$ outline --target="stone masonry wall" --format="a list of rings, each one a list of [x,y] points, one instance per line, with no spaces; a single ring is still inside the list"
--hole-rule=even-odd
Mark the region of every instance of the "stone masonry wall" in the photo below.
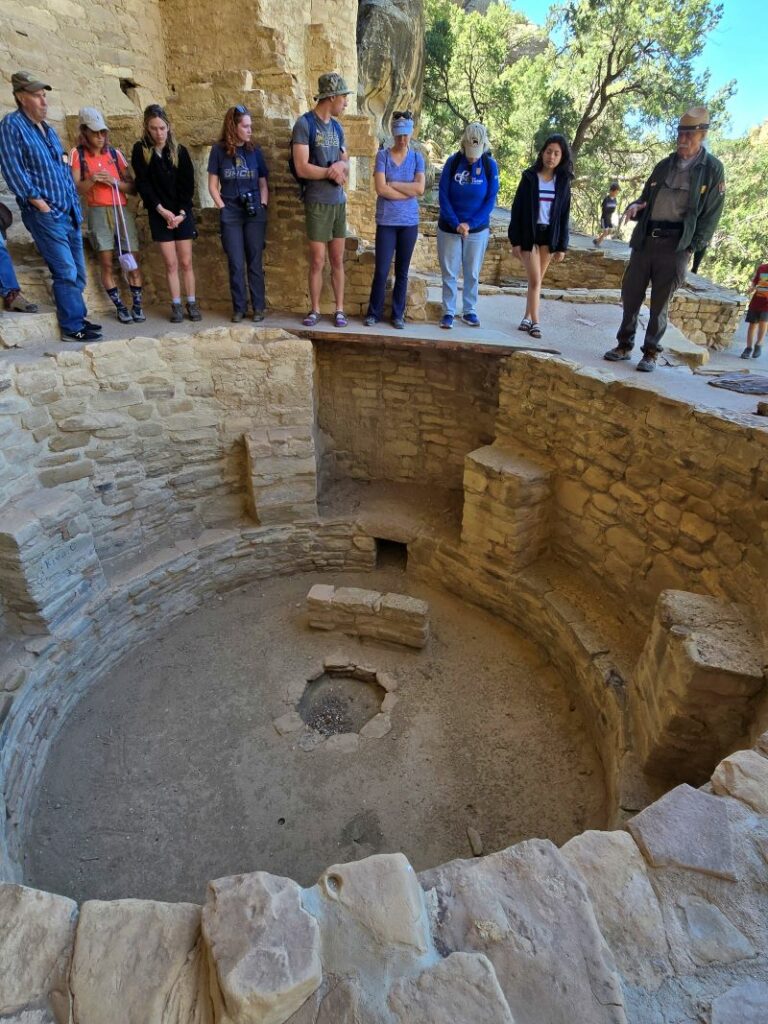
[[[560,556],[570,564],[595,573],[606,589],[618,597],[621,610],[648,624],[659,592],[667,588],[709,592],[765,611],[765,581],[768,570],[765,542],[768,531],[766,476],[768,472],[768,430],[752,418],[711,413],[620,381],[606,381],[602,376],[546,356],[521,354],[508,361],[501,376],[497,442],[522,445],[528,457],[553,468],[556,507],[553,543]]]
[[[324,437],[323,471],[330,476],[407,481],[461,489],[465,455],[493,439],[498,393],[498,372],[500,357],[427,348],[417,350],[389,348],[385,351],[337,343],[317,343],[316,354],[319,393],[318,426]]]
[[[182,335],[99,343],[32,363],[23,363],[2,374],[7,387],[0,394],[0,456],[3,468],[0,484],[0,507],[38,491],[65,486],[84,501],[99,558],[130,557],[165,538],[197,534],[203,529],[247,514],[247,476],[243,436],[264,427],[313,428],[313,355],[310,343],[275,330],[212,329],[194,336]]]

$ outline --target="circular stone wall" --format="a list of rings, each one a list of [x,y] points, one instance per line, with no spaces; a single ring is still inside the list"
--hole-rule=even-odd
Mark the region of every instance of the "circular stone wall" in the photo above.
[[[511,626],[450,596],[411,582],[403,572],[388,570],[362,574],[304,575],[270,581],[212,602],[167,629],[161,638],[130,652],[116,668],[94,683],[71,712],[44,767],[37,806],[24,846],[26,882],[79,899],[130,897],[201,901],[208,879],[259,868],[310,885],[328,864],[385,852],[403,851],[418,871],[472,853],[472,842],[488,853],[530,836],[549,837],[559,845],[580,831],[605,825],[605,794],[599,757],[557,671]],[[430,603],[430,642],[421,652],[308,628],[304,599],[318,580],[419,596]],[[362,727],[347,747],[302,724],[282,733],[281,721],[298,706],[304,686],[331,660],[378,670],[392,693],[381,690],[391,727],[383,736]]]

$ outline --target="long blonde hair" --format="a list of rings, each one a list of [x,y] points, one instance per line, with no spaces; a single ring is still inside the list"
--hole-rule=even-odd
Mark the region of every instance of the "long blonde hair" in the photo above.
[[[163,151],[169,158],[174,166],[178,166],[178,148],[172,133],[169,117],[163,107],[158,104],[150,104],[145,109],[143,115],[143,125],[144,129],[141,141],[143,154],[146,164],[150,162],[155,145],[148,131],[148,122],[154,118],[159,118],[164,121],[168,129],[167,139]]]

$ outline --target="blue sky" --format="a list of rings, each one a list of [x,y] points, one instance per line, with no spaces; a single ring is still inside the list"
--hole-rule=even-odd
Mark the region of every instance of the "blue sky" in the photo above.
[[[719,27],[709,36],[699,66],[701,70],[708,69],[711,73],[711,84],[714,89],[735,78],[738,88],[728,107],[731,118],[731,135],[739,135],[768,118],[768,105],[766,101],[765,72],[768,54],[765,26],[765,4],[754,0],[724,0],[724,12]],[[522,11],[533,22],[543,24],[552,0],[511,0],[511,7]]]

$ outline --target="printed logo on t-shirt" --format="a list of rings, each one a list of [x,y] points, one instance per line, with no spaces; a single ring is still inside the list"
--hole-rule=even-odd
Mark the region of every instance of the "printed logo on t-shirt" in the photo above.
[[[250,169],[245,161],[237,157],[233,163],[223,168],[221,177],[225,180],[246,179],[251,179],[255,176],[255,172]]]
[[[457,171],[454,175],[454,180],[459,186],[472,185],[485,185],[484,177],[473,178],[470,170],[466,169],[465,170]],[[479,166],[475,172],[477,176],[482,174],[481,168]]]

